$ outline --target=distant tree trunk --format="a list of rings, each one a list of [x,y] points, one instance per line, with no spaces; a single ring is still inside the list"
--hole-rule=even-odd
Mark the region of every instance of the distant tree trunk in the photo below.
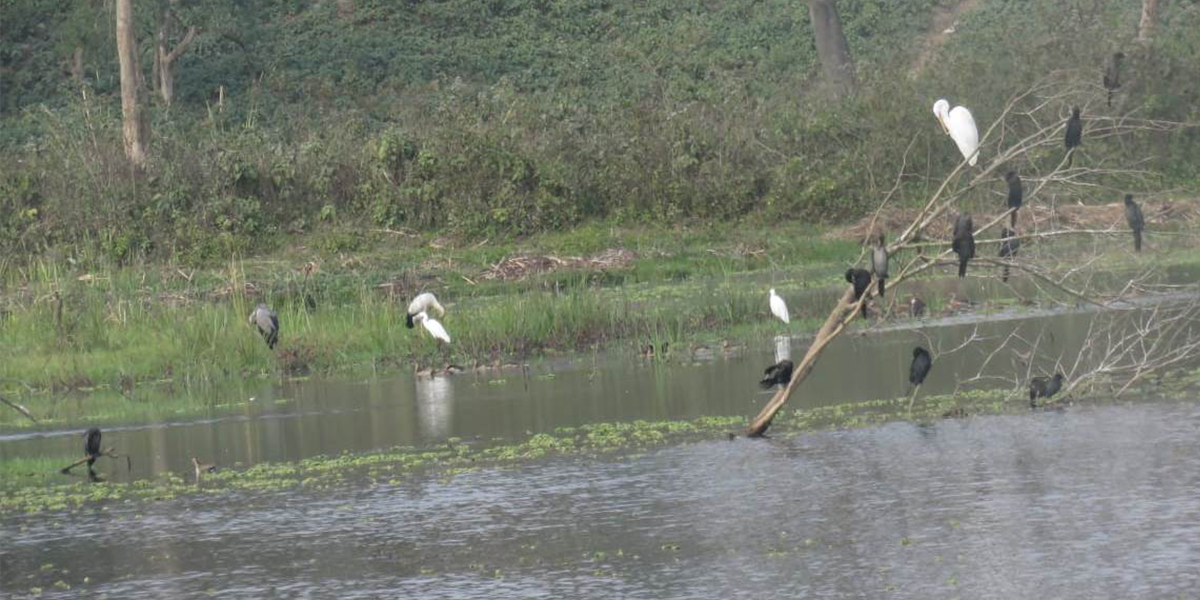
[[[197,27],[189,27],[182,40],[173,49],[169,48],[169,41],[174,21],[173,8],[173,1],[161,13],[156,34],[153,82],[162,99],[167,106],[171,105],[173,98],[173,76],[172,65],[194,40],[199,31]]]
[[[124,144],[127,158],[139,167],[145,164],[148,133],[141,98],[142,79],[138,63],[137,48],[133,25],[132,0],[115,0],[117,49],[120,67],[120,81],[122,104]]]
[[[72,78],[76,83],[81,83],[83,79],[84,68],[83,63],[83,57],[84,49],[82,45],[76,45],[73,51],[70,66],[70,70]]]
[[[853,64],[837,11],[833,0],[807,0],[814,31],[815,44],[825,77],[835,88],[839,94],[849,94],[854,92],[856,87]]]
[[[1142,0],[1142,11],[1139,29],[1138,41],[1143,42],[1148,42],[1152,40],[1156,23],[1157,11],[1157,0]]]

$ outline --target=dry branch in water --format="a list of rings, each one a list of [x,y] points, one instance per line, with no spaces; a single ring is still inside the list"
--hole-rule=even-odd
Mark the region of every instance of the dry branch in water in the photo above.
[[[1116,177],[1147,182],[1149,174],[1138,169],[1082,166],[1078,154],[1073,161],[1061,150],[1067,110],[1079,100],[1096,94],[1086,83],[1061,83],[1070,73],[1058,71],[1011,98],[981,138],[980,154],[992,158],[978,168],[969,168],[965,160],[947,175],[922,207],[887,248],[895,263],[903,263],[890,277],[887,286],[895,291],[903,281],[949,261],[950,241],[926,242],[920,237],[970,203],[1018,161],[1031,166],[1030,154],[1035,151],[1060,156],[1051,172],[1030,179],[1020,216],[1056,200],[1058,194],[1068,196],[1081,190],[1091,193]],[[1085,355],[1093,357],[1097,366],[1084,373],[1072,369],[1064,395],[1100,375],[1130,375],[1122,390],[1138,379],[1200,353],[1200,340],[1193,339],[1191,323],[1183,324],[1200,310],[1193,299],[1191,311],[1180,312],[1155,306],[1131,333],[1118,335],[1107,332],[1101,345],[1099,329],[1076,361],[1077,368]],[[752,422],[747,432],[750,437],[760,437],[800,384],[808,377],[825,348],[854,320],[860,307],[878,293],[874,284],[855,302],[852,289],[846,289],[794,371],[791,381],[772,398]],[[984,254],[1000,236],[978,241],[974,265],[1002,267],[1006,265],[1030,275],[1041,293],[1056,292],[1104,309],[1129,294],[1146,291],[1146,286],[1132,282],[1113,297],[1104,298],[1094,288],[1090,274],[1095,268],[1095,256],[1057,277],[1021,259],[1012,261],[989,258]],[[1087,117],[1084,144],[1108,138],[1178,130],[1191,125],[1126,117]],[[1019,233],[1017,238],[1029,243],[1070,235],[1110,235],[1127,232],[1123,222],[1110,229],[1073,230],[1065,229]],[[867,233],[875,227],[903,178],[902,172],[868,223]],[[974,233],[976,238],[1001,223],[1007,224],[1011,210],[1005,210],[986,220]],[[919,254],[904,261],[899,260],[900,250],[937,248],[938,254]],[[1080,274],[1086,275],[1083,287],[1067,283]],[[1148,346],[1141,345],[1138,340],[1147,336],[1161,340]],[[1017,380],[1018,389],[1027,379],[1033,362],[1028,360],[1025,377]],[[1001,354],[999,349],[986,359],[985,366]],[[1020,336],[1011,336],[1001,347],[1017,341]],[[946,139],[946,152],[953,152],[953,145]],[[1036,354],[1036,340],[1029,354]]]

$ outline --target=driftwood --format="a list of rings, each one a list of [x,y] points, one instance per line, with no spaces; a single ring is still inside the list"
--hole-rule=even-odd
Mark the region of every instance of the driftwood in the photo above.
[[[38,423],[37,419],[23,406],[13,402],[0,395],[0,402],[2,402],[25,416],[35,423]]]
[[[60,469],[60,473],[69,474],[72,469],[89,461],[101,457],[106,457],[114,459],[125,458],[127,463],[127,470],[131,470],[131,458],[127,455],[123,455],[116,453],[114,447],[108,447],[99,454],[95,456],[86,456],[67,466]],[[89,466],[89,471],[91,470]]]

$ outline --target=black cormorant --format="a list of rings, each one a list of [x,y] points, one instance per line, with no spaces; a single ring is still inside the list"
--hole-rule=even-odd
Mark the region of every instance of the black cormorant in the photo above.
[[[788,360],[783,360],[766,368],[764,372],[764,376],[759,385],[764,389],[769,389],[776,385],[786,386],[790,383],[794,367],[792,361]]]
[[[973,222],[970,215],[965,213],[958,216],[954,225],[952,248],[959,260],[958,278],[965,277],[968,261],[975,256],[975,243],[973,235]]]
[[[87,463],[89,471],[97,459],[102,456],[101,443],[101,432],[99,428],[94,427],[87,430],[85,444],[85,454],[88,458]]]
[[[914,387],[922,385],[931,368],[932,362],[932,358],[929,352],[923,347],[915,347],[912,353],[912,361],[910,366],[909,379],[910,385]]]
[[[846,271],[845,276],[846,281],[852,283],[854,292],[854,297],[855,301],[860,300],[869,287],[871,282],[871,274],[867,270],[861,269],[851,268]],[[867,319],[867,306],[864,302],[861,308],[862,318]]]
[[[1056,373],[1052,378],[1040,377],[1036,377],[1031,380],[1030,387],[1030,404],[1031,408],[1037,408],[1036,398],[1044,398],[1048,399],[1058,393],[1062,388],[1064,377],[1061,373]]]
[[[1072,110],[1072,114],[1067,123],[1064,140],[1065,145],[1068,155],[1068,162],[1067,166],[1070,167],[1073,161],[1073,150],[1081,145],[1083,128],[1080,116],[1080,108],[1075,106]]]
[[[1133,199],[1133,195],[1127,194],[1124,199],[1124,209],[1127,222],[1133,233],[1135,251],[1140,252],[1142,244],[1142,233],[1144,229],[1144,218],[1140,206]]]
[[[1103,78],[1103,86],[1108,91],[1107,96],[1107,104],[1110,108],[1112,104],[1112,99],[1115,91],[1121,87],[1120,78],[1120,68],[1125,55],[1119,51],[1110,56],[1105,67]]]
[[[1023,184],[1021,179],[1015,171],[1010,171],[1004,176],[1008,186],[1007,207],[1012,210],[1010,220],[1010,225],[1016,228],[1017,212],[1023,203]]]
[[[1022,242],[1018,239],[1013,239],[1017,233],[1007,228],[1002,228],[1001,235],[1002,241],[999,251],[999,257],[1005,259],[1011,260],[1015,258]],[[1002,281],[1007,282],[1009,275],[1009,266],[1005,265],[1002,270]]]

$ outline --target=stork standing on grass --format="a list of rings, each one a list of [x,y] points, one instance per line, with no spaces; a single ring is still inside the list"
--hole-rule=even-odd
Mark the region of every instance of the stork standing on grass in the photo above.
[[[255,325],[270,349],[274,349],[278,341],[279,331],[279,324],[277,314],[264,303],[260,303],[253,312],[249,315],[249,322],[253,325]]]
[[[421,313],[426,313],[431,310],[436,311],[439,317],[444,317],[445,310],[433,293],[425,292],[416,296],[410,303],[407,310],[406,321],[406,326],[410,329],[414,328],[416,316]]]

